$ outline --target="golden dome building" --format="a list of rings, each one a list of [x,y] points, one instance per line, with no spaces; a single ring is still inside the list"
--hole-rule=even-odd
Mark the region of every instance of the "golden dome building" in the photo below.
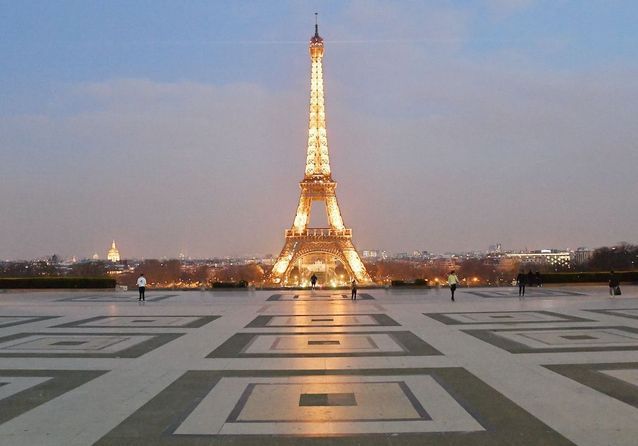
[[[116,263],[120,261],[120,254],[118,248],[117,248],[115,240],[113,240],[111,247],[108,251],[107,256],[107,260]]]

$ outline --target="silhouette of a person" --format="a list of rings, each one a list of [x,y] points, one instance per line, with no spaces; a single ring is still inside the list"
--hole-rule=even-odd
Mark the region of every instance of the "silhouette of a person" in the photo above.
[[[451,301],[455,301],[455,291],[460,282],[454,270],[451,270],[449,274],[447,280],[451,293]]]
[[[316,287],[317,281],[318,279],[316,275],[314,273],[311,277],[311,288],[314,290]]]
[[[357,285],[356,280],[353,280],[351,284],[351,300],[357,300]]]
[[[138,278],[136,283],[138,287],[139,295],[138,301],[145,301],[145,296],[146,280],[143,273]]]
[[[542,287],[542,277],[540,272],[538,270],[535,275],[536,282],[536,286],[538,287]]]
[[[535,284],[535,278],[534,274],[531,269],[528,271],[527,278],[527,285],[530,286],[534,286]]]
[[[618,295],[619,295],[620,287],[619,288],[620,282],[613,270],[611,272],[610,270],[609,285],[609,291],[611,296]]]
[[[527,281],[527,277],[522,269],[517,276],[516,280],[519,288],[519,297],[524,297],[525,295],[525,289]]]

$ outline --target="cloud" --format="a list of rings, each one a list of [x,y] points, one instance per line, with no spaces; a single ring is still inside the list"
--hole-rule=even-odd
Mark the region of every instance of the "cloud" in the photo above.
[[[595,246],[632,238],[638,212],[632,204],[638,185],[636,173],[638,130],[632,121],[638,113],[638,71],[630,64],[566,71],[546,68],[521,51],[468,54],[463,50],[472,20],[465,9],[440,5],[429,10],[416,1],[406,5],[352,2],[326,38],[325,72],[328,131],[333,171],[346,224],[352,227],[358,248],[382,248],[394,251],[425,249],[436,251],[482,248],[499,241],[507,248]],[[158,81],[149,76],[108,79],[57,87],[48,100],[54,104],[30,114],[0,116],[0,208],[11,211],[0,213],[0,258],[34,256],[54,253],[84,255],[105,251],[114,237],[125,256],[173,256],[182,251],[197,257],[269,252],[276,254],[283,244],[283,230],[292,223],[304,166],[307,120],[307,71],[290,75],[291,66],[271,65],[268,73],[282,72],[276,87],[256,75],[251,82]],[[276,57],[307,58],[306,48],[293,46]]]

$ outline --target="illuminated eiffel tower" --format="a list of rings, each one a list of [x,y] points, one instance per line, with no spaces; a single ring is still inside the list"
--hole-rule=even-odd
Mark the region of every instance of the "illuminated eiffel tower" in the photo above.
[[[325,117],[322,60],[324,49],[323,39],[319,36],[317,23],[314,36],[310,40],[309,48],[311,60],[311,84],[309,130],[306,165],[304,178],[300,183],[301,193],[295,218],[292,227],[285,231],[285,244],[270,273],[268,281],[275,284],[294,285],[302,283],[318,271],[324,275],[319,279],[327,284],[345,283],[346,279],[335,274],[335,270],[329,268],[332,261],[335,265],[337,259],[342,265],[350,280],[355,280],[361,284],[371,283],[371,279],[352,242],[352,230],[344,226],[335,191],[337,184],[332,178],[330,166]],[[324,201],[330,228],[308,228],[312,201]],[[293,270],[297,271],[294,280],[289,280]]]

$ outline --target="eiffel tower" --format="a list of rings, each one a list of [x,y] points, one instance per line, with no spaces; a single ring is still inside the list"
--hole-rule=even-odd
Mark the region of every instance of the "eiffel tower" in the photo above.
[[[318,26],[316,22],[314,35],[310,40],[309,49],[311,60],[311,86],[308,141],[305,174],[300,184],[301,193],[293,226],[285,231],[285,244],[267,280],[275,284],[287,285],[291,271],[307,257],[339,260],[345,269],[350,279],[362,284],[371,283],[371,279],[352,242],[352,229],[345,227],[338,204],[335,191],[337,184],[332,178],[329,157],[325,116],[322,61],[324,50],[324,43],[318,32]],[[309,228],[312,201],[324,201],[329,228]]]

